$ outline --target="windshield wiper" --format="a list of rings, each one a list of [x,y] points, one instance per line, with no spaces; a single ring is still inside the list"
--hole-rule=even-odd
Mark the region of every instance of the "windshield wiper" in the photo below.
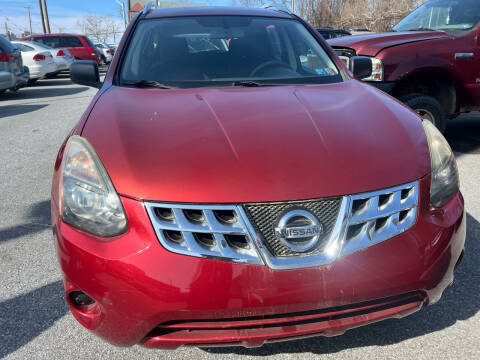
[[[417,28],[413,28],[406,30],[409,31],[437,31],[437,30],[429,28],[421,27]]]
[[[271,86],[278,86],[282,84],[269,84],[256,82],[254,81],[246,80],[244,81],[237,81],[233,82],[232,86],[254,87]]]
[[[154,80],[140,80],[138,81],[124,81],[123,80],[122,85],[130,85],[138,87],[147,88],[148,88],[171,89],[176,88],[171,86],[163,84]]]

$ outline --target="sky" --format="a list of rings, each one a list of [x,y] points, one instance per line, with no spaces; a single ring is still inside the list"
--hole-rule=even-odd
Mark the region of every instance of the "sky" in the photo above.
[[[47,0],[51,32],[65,32],[82,33],[81,29],[77,26],[77,21],[90,13],[104,16],[115,17],[120,27],[122,23],[119,7],[115,0]],[[5,21],[10,31],[18,35],[24,31],[29,29],[27,7],[31,7],[32,27],[34,33],[43,33],[42,28],[38,0],[0,0],[0,33],[5,33]],[[190,0],[188,1],[206,3],[210,5],[227,5],[231,4],[231,0]]]

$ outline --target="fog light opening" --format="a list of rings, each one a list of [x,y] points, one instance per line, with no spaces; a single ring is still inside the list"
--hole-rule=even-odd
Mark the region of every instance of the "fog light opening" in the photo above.
[[[86,306],[94,304],[95,302],[94,300],[82,291],[78,290],[76,290],[69,293],[69,298],[73,305],[78,306]]]

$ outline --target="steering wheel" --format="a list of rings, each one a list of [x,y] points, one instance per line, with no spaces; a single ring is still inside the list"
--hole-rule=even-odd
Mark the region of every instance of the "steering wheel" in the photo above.
[[[259,72],[267,68],[280,67],[286,68],[290,70],[292,70],[292,69],[289,65],[282,62],[275,60],[271,60],[273,61],[268,61],[261,64],[254,68],[252,72],[250,73],[249,77],[253,77]]]

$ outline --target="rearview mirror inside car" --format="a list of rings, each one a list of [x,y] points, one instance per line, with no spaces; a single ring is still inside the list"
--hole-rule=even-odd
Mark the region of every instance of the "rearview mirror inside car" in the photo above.
[[[96,62],[91,60],[79,60],[72,63],[70,69],[70,76],[72,81],[77,84],[92,87],[101,88],[102,84],[100,81],[99,71],[98,66]]]
[[[372,74],[373,66],[372,59],[368,57],[360,56],[354,56],[350,58],[349,64],[349,68],[353,74],[356,78],[361,80],[370,77]]]

